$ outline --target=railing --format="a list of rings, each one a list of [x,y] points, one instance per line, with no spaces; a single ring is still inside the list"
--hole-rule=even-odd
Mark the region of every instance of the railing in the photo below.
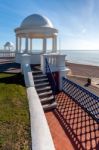
[[[57,86],[53,75],[48,62],[46,57],[45,60],[45,72],[47,75],[51,85],[53,93],[53,95],[55,95],[57,91]]]
[[[0,51],[0,58],[4,58],[15,57],[15,52],[5,51]]]
[[[55,67],[53,68],[61,67],[65,67],[65,62],[64,64],[66,55],[65,54],[53,53],[49,53],[51,54],[46,54],[46,57],[49,64],[52,68]]]
[[[89,91],[75,83],[71,81],[66,78],[63,77],[62,80],[62,87],[64,92],[68,95],[77,103],[86,111],[98,122],[99,122],[99,97],[95,95]]]

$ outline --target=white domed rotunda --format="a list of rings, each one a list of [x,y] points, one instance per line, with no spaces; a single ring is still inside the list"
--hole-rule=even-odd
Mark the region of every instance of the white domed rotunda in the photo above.
[[[9,51],[14,49],[14,44],[11,42],[6,42],[4,45],[4,50],[9,50]]]
[[[22,64],[41,64],[40,66],[43,73],[45,73],[46,69],[46,60],[45,62],[46,58],[51,68],[51,71],[54,72],[58,72],[59,76],[60,84],[61,82],[61,78],[63,75],[64,77],[66,73],[65,58],[66,54],[61,54],[57,52],[57,40],[58,30],[55,28],[54,27],[52,23],[47,17],[38,14],[34,14],[29,16],[24,19],[19,27],[15,29],[16,37],[16,62]],[[35,49],[33,49],[33,39],[42,39],[42,52],[35,52]],[[48,38],[52,39],[52,49],[50,53],[47,53],[47,39],[50,39]],[[24,47],[25,47],[23,51],[22,48],[23,44],[25,44]],[[23,38],[25,41],[25,43],[23,43]]]
[[[54,28],[52,23],[47,17],[39,15],[40,14],[35,14],[31,15],[25,18],[22,22],[20,26],[21,27],[19,27],[15,29],[16,37],[16,50],[19,54],[22,50],[22,40],[24,37],[25,41],[25,53],[29,53],[33,52],[33,45],[32,40],[35,39],[40,39],[38,38],[42,39],[42,53],[46,53],[47,49],[47,40],[48,38],[52,38],[52,52],[56,52],[57,50],[57,36],[58,30]]]

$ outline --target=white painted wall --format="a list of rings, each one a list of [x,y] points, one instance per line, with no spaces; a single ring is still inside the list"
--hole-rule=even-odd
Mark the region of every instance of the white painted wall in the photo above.
[[[30,87],[34,87],[34,84],[32,72],[29,64],[23,64],[21,65],[22,71],[24,75],[25,84],[27,88]]]
[[[47,122],[43,109],[41,105],[40,100],[36,91],[32,75],[32,72],[29,64],[21,64],[24,76],[25,82],[27,89],[27,94],[29,105],[30,114],[31,128],[32,145],[32,150],[55,150],[55,149],[51,135]]]
[[[49,129],[45,116],[44,112],[42,107],[38,96],[36,92],[35,87],[30,87],[28,88],[27,89],[27,94],[29,102],[30,114],[31,114],[30,116],[31,124],[31,128],[32,144],[32,150],[55,150],[55,149],[52,139]]]
[[[16,53],[16,59],[15,60],[16,62],[21,64],[23,60],[22,60],[24,56],[25,60],[24,58],[25,64],[28,60],[29,62],[29,64],[40,64],[40,55],[42,54],[35,53],[31,54],[33,53],[29,54],[31,53]],[[27,56],[27,54],[29,56],[29,60]],[[26,56],[26,57],[25,58],[25,56]]]
[[[31,64],[40,64],[40,55],[42,54],[38,54],[34,53],[36,54],[31,54]]]

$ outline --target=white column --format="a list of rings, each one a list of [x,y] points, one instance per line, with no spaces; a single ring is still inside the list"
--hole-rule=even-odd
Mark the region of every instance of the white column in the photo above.
[[[46,38],[44,38],[43,41],[43,53],[46,53],[47,47]]]
[[[16,52],[18,52],[18,37],[16,35]]]
[[[54,36],[52,39],[52,53],[54,50]]]
[[[21,37],[19,37],[19,52],[21,52]]]
[[[57,51],[57,36],[54,37],[55,45],[55,51]]]
[[[32,51],[32,38],[30,38],[30,51]]]
[[[26,37],[25,46],[25,52],[28,52],[28,37]]]
[[[52,40],[52,52],[57,52],[57,36],[55,35]]]

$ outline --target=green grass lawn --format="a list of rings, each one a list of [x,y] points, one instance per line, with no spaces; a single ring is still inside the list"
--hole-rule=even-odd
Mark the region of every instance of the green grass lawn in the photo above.
[[[26,95],[26,88],[24,87],[24,83],[23,76],[20,74],[12,74],[0,73],[0,150],[30,150],[31,141],[30,134],[30,129],[29,112],[28,103]]]

